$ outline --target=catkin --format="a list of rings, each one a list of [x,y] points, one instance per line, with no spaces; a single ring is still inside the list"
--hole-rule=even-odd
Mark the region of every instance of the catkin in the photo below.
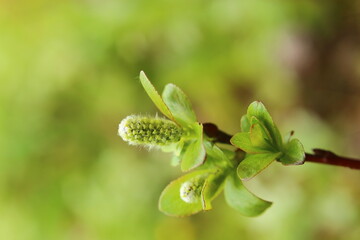
[[[119,125],[119,129],[118,131],[123,140],[128,142],[129,144],[136,145],[159,146],[165,146],[180,141],[183,134],[183,131],[178,125],[171,121],[163,118],[155,117],[147,117],[143,116],[131,115],[122,120]]]

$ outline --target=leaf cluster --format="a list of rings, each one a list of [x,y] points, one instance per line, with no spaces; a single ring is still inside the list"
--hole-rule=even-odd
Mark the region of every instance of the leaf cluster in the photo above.
[[[159,209],[167,215],[176,216],[187,216],[205,210],[211,210],[213,201],[223,190],[227,204],[246,216],[256,216],[264,212],[272,203],[256,196],[245,187],[242,181],[249,180],[275,160],[285,165],[300,164],[304,161],[304,148],[298,139],[289,139],[284,143],[281,135],[264,105],[260,102],[253,102],[248,108],[247,113],[241,118],[241,131],[231,138],[231,144],[237,148],[232,151],[217,145],[214,139],[204,134],[202,124],[198,122],[189,99],[182,90],[173,84],[167,84],[161,96],[143,72],[140,72],[140,82],[149,96],[161,113],[180,127],[184,133],[177,143],[159,147],[164,151],[175,153],[171,164],[176,165],[180,164],[181,169],[185,174],[172,182],[163,190],[159,202]],[[245,153],[239,155],[239,149]]]

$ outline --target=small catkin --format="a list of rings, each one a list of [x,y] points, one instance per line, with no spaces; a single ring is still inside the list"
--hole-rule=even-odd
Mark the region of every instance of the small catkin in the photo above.
[[[196,177],[192,179],[183,183],[180,188],[180,197],[184,202],[189,203],[195,203],[199,201],[201,195],[201,191],[204,183],[204,179],[200,177]]]
[[[118,132],[124,141],[126,141],[133,145],[160,146],[165,146],[180,141],[183,131],[180,127],[173,122],[169,120],[157,117],[147,117],[143,116],[131,115],[122,120],[119,126]]]

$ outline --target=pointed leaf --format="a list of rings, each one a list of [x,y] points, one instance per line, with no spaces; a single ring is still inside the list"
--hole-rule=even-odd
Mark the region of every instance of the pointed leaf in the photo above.
[[[179,156],[175,155],[174,154],[171,160],[171,166],[175,166],[174,167],[179,165],[181,161],[181,158]]]
[[[240,162],[237,169],[237,173],[239,177],[243,180],[249,180],[260,172],[276,159],[278,157],[282,154],[280,153],[265,153],[261,154],[247,154],[244,160]]]
[[[219,172],[215,174],[211,174],[205,181],[202,193],[202,199],[203,209],[205,210],[209,210],[212,208],[211,201],[216,198],[219,194],[221,192],[226,175],[222,172]]]
[[[196,136],[194,140],[191,140],[188,144],[182,157],[181,163],[181,167],[182,171],[188,171],[195,168],[196,167],[202,165],[205,160],[206,152],[203,143],[202,125],[200,124],[196,124],[195,126]]]
[[[234,159],[237,154],[237,153],[228,149],[221,149],[225,155],[228,159]]]
[[[173,84],[167,84],[164,89],[162,96],[164,101],[170,110],[175,119],[181,124],[185,126],[186,126],[193,123],[197,121],[197,120],[190,101],[183,91],[175,85]]]
[[[305,157],[305,152],[303,146],[299,140],[297,139],[292,139],[287,145],[286,143],[284,150],[283,149],[284,155],[280,158],[280,162],[281,162],[285,165],[298,165],[303,164]]]
[[[235,173],[227,177],[225,184],[224,191],[226,201],[230,206],[238,211],[243,215],[251,217],[259,215],[264,212],[267,208],[271,206],[272,203],[261,199],[256,196],[247,190]]]
[[[234,158],[236,154],[232,151],[224,149],[220,149],[217,145],[206,140],[204,140],[204,144],[206,152],[206,163],[204,163],[204,167],[209,168],[216,168],[221,167],[225,169],[226,168],[233,165],[233,162],[230,161],[230,158]]]
[[[235,134],[231,139],[230,141],[232,145],[233,145],[248,153],[266,153],[270,151],[267,149],[262,148],[254,146],[253,145],[250,138],[250,133],[246,132],[242,132]]]
[[[274,151],[274,148],[273,148],[265,129],[264,128],[260,122],[259,123],[253,124],[250,129],[250,140],[253,146],[256,147],[263,149],[266,149],[271,152],[272,151]]]
[[[182,199],[180,195],[180,189],[184,183],[191,180],[196,177],[200,177],[209,173],[209,170],[198,170],[200,171],[195,171],[187,174],[171,182],[163,191],[160,197],[159,202],[159,209],[164,213],[171,216],[187,216],[198,212],[203,210],[201,196],[195,201],[187,202]]]
[[[248,115],[243,115],[241,119],[241,131],[244,132],[248,132],[250,131],[250,127],[251,125],[247,116]]]
[[[172,120],[174,120],[174,118],[168,107],[166,105],[161,97],[158,93],[155,88],[149,80],[143,71],[141,71],[140,74],[140,81],[143,87],[147,93],[150,98],[159,110],[167,117]]]
[[[263,147],[265,144],[266,143],[264,137],[263,132],[260,125],[258,124],[254,124],[251,126],[250,133],[250,139],[253,146],[256,146]]]
[[[274,123],[270,115],[265,107],[261,102],[257,101],[251,103],[248,108],[247,113],[248,118],[251,119],[252,116],[255,116],[259,121],[263,123],[265,127],[269,132],[270,135],[272,139],[276,144],[276,146],[280,149],[282,145],[282,138],[280,133],[278,129]]]
[[[264,138],[271,142],[271,136],[268,130],[264,125],[257,117],[253,116],[252,116],[250,120],[250,125],[251,123],[250,130],[251,133],[251,127],[254,125],[258,125],[258,129],[262,136]]]

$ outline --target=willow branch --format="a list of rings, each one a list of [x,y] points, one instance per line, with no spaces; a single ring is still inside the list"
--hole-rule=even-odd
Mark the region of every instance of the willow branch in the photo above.
[[[330,151],[319,149],[313,149],[314,153],[313,154],[309,153],[305,153],[305,162],[312,162],[325,164],[330,165],[347,167],[353,169],[360,169],[360,159],[355,159],[339,156],[335,154]],[[215,124],[209,123],[204,123],[203,125],[204,131],[206,135],[212,138],[217,142],[226,144],[230,144],[230,140],[232,136],[220,130]]]

